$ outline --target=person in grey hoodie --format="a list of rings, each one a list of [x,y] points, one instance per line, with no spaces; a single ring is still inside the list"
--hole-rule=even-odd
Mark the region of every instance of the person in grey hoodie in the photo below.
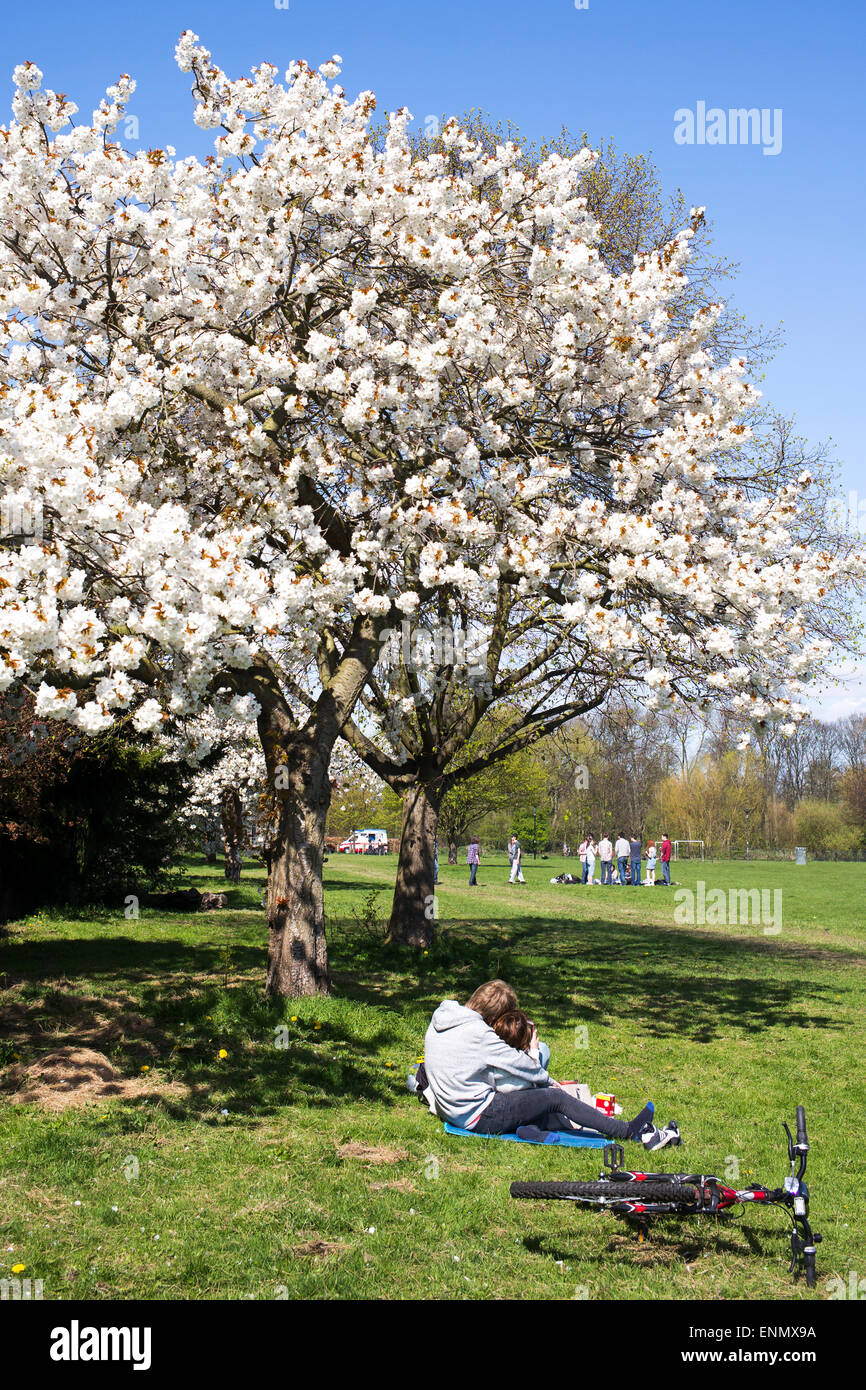
[[[579,1101],[552,1082],[548,1072],[527,1053],[517,1051],[502,1041],[477,1010],[446,999],[435,1011],[425,1037],[424,1064],[429,1089],[438,1115],[456,1126],[482,1133],[510,1133],[522,1126],[534,1126],[547,1131],[591,1130],[618,1139],[640,1139],[647,1148],[663,1147],[668,1142],[679,1142],[675,1126],[659,1131],[652,1123],[654,1108],[651,1102],[630,1122],[621,1121]],[[494,1072],[504,1073],[523,1088],[497,1091]]]

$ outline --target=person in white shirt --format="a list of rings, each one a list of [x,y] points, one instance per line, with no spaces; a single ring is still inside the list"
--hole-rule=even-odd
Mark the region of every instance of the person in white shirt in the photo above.
[[[584,838],[580,844],[578,852],[582,868],[581,877],[581,883],[585,884],[587,880],[587,854],[588,838]]]
[[[602,885],[611,885],[612,880],[611,875],[612,868],[613,846],[606,834],[598,844],[598,851],[601,864],[601,881]]]
[[[619,879],[620,886],[624,886],[626,882],[626,867],[628,860],[630,849],[629,841],[620,834],[616,841],[614,848],[614,852],[617,859]]]

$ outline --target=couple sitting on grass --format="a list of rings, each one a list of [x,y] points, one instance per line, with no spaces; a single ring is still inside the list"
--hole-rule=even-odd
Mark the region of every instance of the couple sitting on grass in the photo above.
[[[546,1068],[550,1050],[539,1039],[534,1025],[519,1009],[515,990],[499,979],[480,986],[463,1007],[454,1000],[445,1000],[436,1010],[426,1034],[423,1070],[417,1075],[418,1086],[437,1115],[456,1126],[484,1134],[518,1133],[519,1138],[542,1139],[545,1133],[591,1131],[619,1140],[639,1140],[648,1151],[681,1142],[676,1123],[659,1129],[653,1122],[654,1106],[650,1101],[632,1121],[618,1120],[575,1098],[550,1078]]]

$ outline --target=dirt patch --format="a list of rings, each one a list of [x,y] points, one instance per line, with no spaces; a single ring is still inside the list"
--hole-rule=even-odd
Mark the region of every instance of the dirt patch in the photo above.
[[[119,1045],[131,1045],[136,1058],[152,1060],[168,1045],[168,1037],[152,1020],[129,1008],[130,1000],[102,998],[75,994],[63,989],[63,981],[47,988],[44,998],[27,1001],[13,997],[10,989],[6,994],[6,1001],[0,1008],[0,1030],[23,1054],[32,1047],[39,1049],[49,1043],[56,1050],[101,1050]]]
[[[369,1146],[357,1141],[353,1141],[336,1148],[340,1158],[351,1158],[360,1160],[368,1164],[392,1164],[409,1159],[409,1154],[406,1150],[392,1148],[385,1146]]]
[[[127,1098],[155,1092],[153,1080],[141,1078],[125,1078],[118,1074],[104,1055],[87,1048],[63,1047],[26,1065],[20,1064],[8,1069],[5,1080],[8,1088],[13,1090],[11,1103],[34,1103],[53,1112],[110,1098]]]
[[[295,1256],[306,1257],[328,1257],[339,1253],[348,1248],[345,1244],[337,1242],[328,1242],[321,1239],[315,1239],[293,1247],[292,1252]]]
[[[106,1024],[93,1032],[92,1041],[105,1044],[123,1041],[147,1041],[149,1051],[156,1051],[155,1043],[164,1044],[167,1040],[165,1034],[157,1028],[153,1021],[137,1013],[129,1012],[114,1017]]]
[[[376,1191],[385,1190],[385,1189],[398,1191],[402,1193],[416,1192],[418,1189],[409,1178],[403,1178],[398,1180],[374,1182],[370,1183],[370,1191]]]

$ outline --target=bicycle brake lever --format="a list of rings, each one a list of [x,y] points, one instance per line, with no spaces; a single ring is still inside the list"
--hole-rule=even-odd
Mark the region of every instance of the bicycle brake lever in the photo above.
[[[800,1257],[806,1249],[806,1241],[802,1239],[797,1231],[793,1230],[790,1237],[792,1256],[788,1271],[790,1273],[795,1273],[797,1268]]]

